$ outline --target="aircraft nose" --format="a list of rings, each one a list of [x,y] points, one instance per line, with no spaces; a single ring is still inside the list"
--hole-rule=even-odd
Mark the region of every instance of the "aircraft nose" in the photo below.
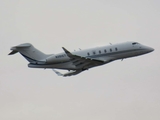
[[[147,51],[150,52],[154,51],[154,49],[150,47],[147,47]]]
[[[153,49],[152,47],[150,50],[151,52],[155,50]]]

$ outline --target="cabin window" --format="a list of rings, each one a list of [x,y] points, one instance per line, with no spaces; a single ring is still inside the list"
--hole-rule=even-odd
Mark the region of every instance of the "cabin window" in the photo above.
[[[96,54],[95,50],[94,52],[93,50],[93,54]]]
[[[105,48],[104,52],[106,53],[107,51]]]
[[[119,51],[117,50],[119,49],[115,48],[116,51]]]
[[[88,57],[90,54],[91,53],[87,53]]]
[[[137,42],[133,42],[132,45],[134,45],[139,44]]]
[[[112,52],[112,49],[110,49],[110,52]]]
[[[100,55],[101,53],[101,51],[99,50]]]

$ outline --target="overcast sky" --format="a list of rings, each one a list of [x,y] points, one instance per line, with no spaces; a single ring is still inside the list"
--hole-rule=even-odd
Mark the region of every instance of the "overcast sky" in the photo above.
[[[0,42],[1,40],[0,54],[0,120],[85,120],[160,120],[160,48],[160,0],[72,0],[0,0]],[[141,56],[123,60],[125,61],[116,61],[109,64],[91,69],[76,76],[68,77],[65,78],[57,76],[52,70],[32,69],[27,67],[27,61],[19,54],[12,56],[7,55],[10,51],[10,47],[16,45],[23,43],[31,43],[37,48],[45,53],[55,53],[62,52],[61,47],[65,47],[70,51],[96,46],[112,44],[127,41],[135,41],[154,48],[154,52]]]

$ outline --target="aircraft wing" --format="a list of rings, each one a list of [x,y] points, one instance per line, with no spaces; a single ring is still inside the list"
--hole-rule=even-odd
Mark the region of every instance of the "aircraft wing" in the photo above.
[[[59,76],[63,76],[63,77],[75,75],[81,73],[79,72],[83,72],[80,70],[70,71],[64,74],[61,73],[53,69],[52,70]]]
[[[87,69],[87,66],[94,65],[100,65],[104,64],[104,61],[99,60],[95,59],[88,58],[76,55],[74,55],[68,51],[68,50],[63,47],[62,47],[65,52],[67,55],[67,56],[71,58],[71,62],[77,67],[81,67],[82,68]]]

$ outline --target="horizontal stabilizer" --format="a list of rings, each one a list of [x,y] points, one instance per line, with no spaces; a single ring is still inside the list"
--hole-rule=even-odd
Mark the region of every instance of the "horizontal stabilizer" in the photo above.
[[[12,55],[17,53],[19,51],[14,50],[12,51],[7,55]]]
[[[26,44],[21,44],[17,46],[11,47],[13,48],[9,49],[13,51],[8,54],[8,55],[12,55],[17,53],[18,52],[19,52],[17,48],[23,48],[30,47],[32,45],[29,43],[24,43]]]
[[[11,49],[14,48],[23,48],[33,46],[29,43],[25,43],[18,45],[11,48]]]

